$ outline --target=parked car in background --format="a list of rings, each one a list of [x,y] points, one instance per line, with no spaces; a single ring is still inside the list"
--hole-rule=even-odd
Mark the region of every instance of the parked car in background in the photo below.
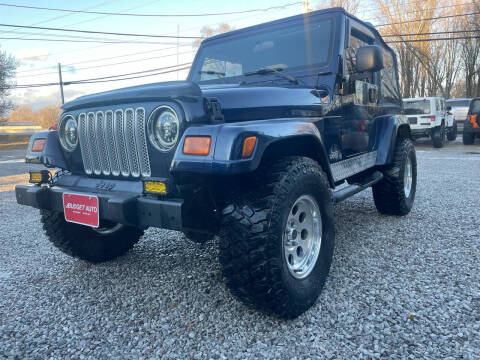
[[[425,98],[412,98],[404,99],[404,111],[410,125],[413,139],[425,137],[431,137],[434,148],[440,148],[444,146],[446,136],[449,141],[455,140],[457,135],[457,125],[453,114],[450,112],[451,108],[446,106],[445,99],[438,97],[427,97]]]
[[[467,120],[465,122],[463,130],[463,143],[466,145],[470,145],[474,143],[476,137],[480,137],[480,98],[476,98],[471,101],[468,112],[467,116]]]
[[[469,106],[472,99],[470,98],[454,98],[446,100],[447,108],[449,105],[452,109],[451,111],[459,128],[459,130],[463,130],[463,125],[467,117]]]

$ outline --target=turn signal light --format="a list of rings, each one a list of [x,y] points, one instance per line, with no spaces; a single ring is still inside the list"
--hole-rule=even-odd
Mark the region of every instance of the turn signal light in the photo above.
[[[44,150],[46,142],[46,139],[42,138],[38,138],[33,141],[31,152],[41,152]]]
[[[211,141],[211,137],[207,136],[187,136],[185,140],[183,148],[183,153],[189,155],[200,155],[207,156],[210,152]]]
[[[252,154],[256,144],[256,140],[257,140],[256,136],[251,136],[244,139],[242,150],[242,158],[244,159],[250,157]]]
[[[49,171],[47,170],[42,170],[40,171],[29,171],[30,178],[29,181],[31,183],[38,184],[47,183],[50,179],[51,175]]]
[[[477,121],[477,114],[472,114],[474,115],[470,115],[470,123],[472,124],[473,128],[479,128],[479,124],[478,126],[476,119]]]
[[[144,181],[143,184],[144,192],[148,193],[159,194],[165,194],[167,193],[166,189],[166,185],[164,182],[158,181]]]

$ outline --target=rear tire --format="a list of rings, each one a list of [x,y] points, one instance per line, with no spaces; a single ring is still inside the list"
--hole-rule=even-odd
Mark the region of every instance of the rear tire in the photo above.
[[[457,137],[458,132],[457,123],[454,119],[453,126],[449,130],[447,134],[447,137],[448,141],[455,141]]]
[[[98,263],[112,260],[128,252],[139,240],[144,231],[135,227],[119,225],[113,225],[110,231],[108,228],[101,233],[89,227],[72,223],[65,221],[63,213],[49,210],[40,210],[41,220],[45,233],[54,246],[66,254],[93,263]]]
[[[464,131],[463,134],[463,144],[466,145],[472,145],[474,142],[475,138],[475,134],[472,132],[468,132]]]
[[[445,129],[444,125],[440,125],[442,126],[438,126],[433,129],[431,137],[432,137],[432,141],[433,147],[437,148],[441,148],[444,146],[445,142]]]
[[[223,211],[223,222],[220,234],[220,260],[227,286],[235,296],[245,303],[278,315],[284,318],[294,318],[309,309],[319,296],[328,275],[334,250],[334,223],[332,194],[325,174],[319,165],[311,159],[302,157],[290,157],[278,160],[274,164],[262,166],[258,173],[262,174],[253,190],[244,194],[230,203]],[[311,212],[299,207],[294,211],[295,206],[301,203],[307,210],[310,205]],[[311,231],[300,227],[312,224]],[[321,232],[316,232],[320,226]]]
[[[384,178],[372,187],[373,196],[376,207],[380,213],[388,215],[405,215],[409,213],[413,205],[416,191],[417,167],[415,149],[412,143],[409,139],[397,139],[393,161],[388,167],[383,170]]]

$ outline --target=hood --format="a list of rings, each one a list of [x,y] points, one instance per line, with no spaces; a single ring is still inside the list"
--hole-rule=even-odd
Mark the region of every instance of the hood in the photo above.
[[[65,111],[69,111],[86,108],[120,104],[151,102],[157,102],[177,100],[184,105],[185,111],[190,115],[186,117],[202,119],[204,114],[202,98],[217,99],[220,104],[225,121],[230,122],[289,117],[310,117],[323,115],[324,108],[321,103],[316,91],[312,88],[284,86],[241,86],[237,84],[218,84],[199,87],[196,83],[188,81],[175,81],[173,82],[156,83],[124,88],[83,96],[66,103],[61,107]],[[193,104],[197,105],[194,112]]]
[[[155,83],[124,88],[83,96],[66,103],[62,107],[63,111],[68,111],[86,107],[101,106],[112,104],[120,104],[140,102],[151,101],[159,101],[177,98],[200,97],[202,93],[198,85],[189,81],[174,81],[170,82]]]
[[[295,117],[303,117],[322,116],[325,108],[321,103],[316,90],[311,88],[291,87],[267,86],[242,86],[229,84],[220,85],[200,86],[204,96],[208,98],[216,98],[220,103],[225,121],[230,122],[276,118]]]

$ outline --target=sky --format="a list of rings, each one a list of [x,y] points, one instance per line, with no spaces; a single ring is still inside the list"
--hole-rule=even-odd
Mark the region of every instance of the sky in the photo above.
[[[19,62],[16,81],[17,85],[58,82],[58,63],[62,63],[62,73],[64,82],[136,72],[192,62],[196,49],[190,39],[180,39],[177,47],[177,39],[166,39],[127,37],[58,32],[34,29],[23,29],[0,26],[0,50],[15,56]],[[216,28],[223,22],[236,29],[302,13],[304,8],[299,0],[251,0],[233,1],[205,0],[201,1],[187,0],[105,0],[101,1],[85,0],[80,2],[55,0],[45,1],[36,0],[20,1],[2,0],[0,3],[66,9],[107,12],[121,12],[151,14],[189,14],[231,12],[266,8],[296,3],[282,8],[249,13],[214,16],[188,17],[133,17],[91,14],[70,13],[0,6],[0,24],[8,24],[112,32],[163,35],[200,36],[200,29],[205,26]],[[76,84],[64,86],[65,102],[82,95],[140,84],[185,79],[189,70],[128,80],[93,84]],[[46,105],[61,104],[59,85],[55,86],[13,90],[11,100],[17,105],[30,105],[36,110]],[[92,40],[85,37],[107,39],[116,41],[123,40],[129,42],[120,44],[108,44],[73,42],[54,42],[24,39],[41,38],[59,38],[52,34],[76,36],[73,40]],[[314,7],[328,3],[328,0],[309,0],[309,6]],[[370,15],[364,12],[356,15],[366,17]],[[23,39],[1,39],[8,37],[19,37]]]

